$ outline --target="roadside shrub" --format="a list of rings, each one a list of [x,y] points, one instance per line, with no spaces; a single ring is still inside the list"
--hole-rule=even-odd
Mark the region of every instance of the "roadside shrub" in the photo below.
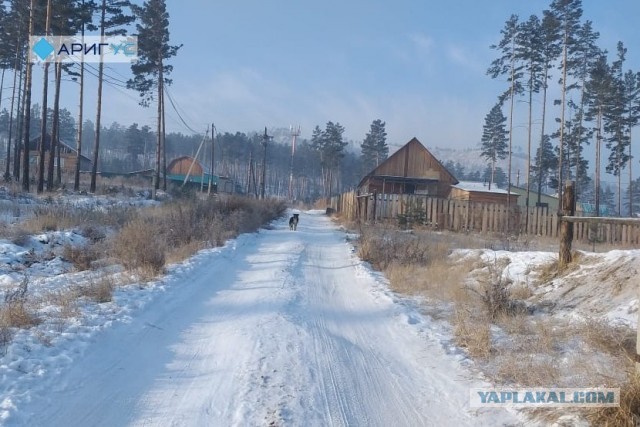
[[[488,318],[478,315],[472,307],[461,306],[456,308],[453,319],[455,341],[461,347],[466,349],[470,356],[474,357],[483,358],[489,357],[492,351],[491,330],[491,322]]]
[[[108,276],[104,276],[95,280],[91,280],[89,284],[79,287],[78,292],[79,296],[89,298],[97,303],[102,303],[111,302],[113,298],[113,294],[115,287],[114,281]]]
[[[4,298],[4,304],[0,309],[0,323],[6,327],[14,327],[27,329],[40,323],[39,319],[28,306],[28,287],[29,281],[26,276],[18,287],[6,291]]]
[[[405,265],[423,266],[437,260],[447,259],[449,251],[449,246],[443,243],[430,240],[427,235],[409,233],[388,229],[377,229],[372,227],[362,229],[358,250],[360,258],[370,263],[377,269],[384,270],[394,263]]]
[[[165,263],[165,259],[166,243],[159,238],[153,222],[137,219],[124,226],[116,236],[113,241],[113,250],[114,254],[120,261],[124,267],[131,271],[142,270],[148,271],[157,274],[163,271]]]
[[[92,245],[75,247],[70,245],[65,245],[63,249],[63,258],[72,263],[75,269],[79,271],[85,271],[91,269],[93,262],[99,259],[99,251]]]

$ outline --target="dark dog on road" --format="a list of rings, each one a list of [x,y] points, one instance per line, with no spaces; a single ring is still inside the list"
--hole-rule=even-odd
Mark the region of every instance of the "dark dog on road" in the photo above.
[[[294,231],[298,228],[297,227],[299,220],[299,214],[296,213],[290,218],[289,223],[290,230]]]

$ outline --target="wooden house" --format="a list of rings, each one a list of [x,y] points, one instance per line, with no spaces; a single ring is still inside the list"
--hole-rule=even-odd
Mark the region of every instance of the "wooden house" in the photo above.
[[[61,169],[64,174],[71,174],[75,173],[77,161],[78,161],[77,150],[70,145],[58,139],[60,146],[60,163]],[[35,165],[39,164],[39,149],[41,141],[41,136],[38,136],[30,140],[29,146],[30,152],[30,161]],[[84,172],[92,170],[92,162],[90,158],[84,155],[80,155],[80,171]],[[49,162],[49,153],[51,145],[51,136],[48,134],[45,135],[45,162]],[[36,168],[31,168],[32,173],[35,173]],[[54,160],[54,164],[57,165],[57,156]]]
[[[489,190],[489,184],[484,182],[459,182],[452,186],[450,198],[454,200],[460,200],[483,203],[488,203],[509,204],[514,205],[518,203],[518,194],[512,191],[511,191],[509,200],[507,190],[498,188],[495,184]]]
[[[381,193],[392,194],[419,194],[444,198],[449,196],[452,186],[459,182],[441,163],[417,138],[413,138],[363,178],[358,187],[359,194]]]

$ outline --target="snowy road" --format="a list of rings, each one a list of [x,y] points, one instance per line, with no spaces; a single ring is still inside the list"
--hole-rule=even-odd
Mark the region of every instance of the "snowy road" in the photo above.
[[[282,221],[273,229],[240,238],[220,252],[198,256],[192,267],[168,276],[168,289],[138,311],[127,323],[120,322],[95,336],[95,340],[69,369],[57,376],[49,389],[39,392],[19,410],[19,417],[7,421],[32,426],[276,426],[413,426],[516,425],[522,422],[512,414],[502,410],[477,412],[468,408],[469,388],[478,385],[453,356],[445,353],[437,338],[429,330],[429,321],[420,317],[414,310],[398,301],[355,256],[345,238],[325,216],[304,213],[297,232],[290,232]]]

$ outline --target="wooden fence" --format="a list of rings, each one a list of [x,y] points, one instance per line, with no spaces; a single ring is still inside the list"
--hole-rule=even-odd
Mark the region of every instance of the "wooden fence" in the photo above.
[[[557,212],[550,212],[548,208],[538,207],[530,207],[527,212],[518,206],[511,206],[507,212],[507,205],[491,203],[483,203],[436,198],[419,195],[376,194],[358,195],[353,191],[331,198],[328,206],[349,220],[373,221],[393,219],[410,224],[414,223],[431,227],[435,229],[455,231],[470,231],[482,233],[505,233],[508,225],[509,232],[537,236],[557,238],[559,234],[559,217]],[[573,240],[585,243],[605,243],[632,246],[640,246],[640,225],[616,223],[603,223],[583,222],[575,222],[573,229]]]

